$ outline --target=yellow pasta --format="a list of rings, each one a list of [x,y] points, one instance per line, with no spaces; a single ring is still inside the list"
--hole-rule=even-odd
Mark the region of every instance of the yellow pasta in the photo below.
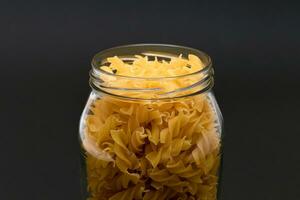
[[[216,200],[218,177],[218,171],[220,159],[220,134],[217,129],[216,113],[207,95],[203,94],[182,99],[169,101],[134,101],[105,96],[100,99],[95,99],[85,120],[85,130],[82,145],[86,153],[87,184],[90,196],[87,200],[153,200],[175,199],[190,200]],[[139,77],[166,77],[190,74],[201,70],[204,66],[201,60],[196,55],[188,55],[187,59],[181,56],[172,58],[168,61],[155,59],[151,61],[145,56],[136,56],[132,64],[125,63],[118,56],[107,58],[108,66],[102,66],[101,70],[119,75]],[[167,83],[156,81],[121,80],[104,74],[102,78],[106,84],[112,87],[141,88],[162,88],[166,91],[172,91],[192,83],[200,77],[179,80],[175,79]],[[146,92],[137,96],[148,97],[152,95]]]
[[[130,140],[130,145],[132,152],[137,153],[142,151],[142,147],[145,143],[145,141],[147,137],[147,134],[146,136],[145,131],[143,127],[140,127],[136,129],[132,134]]]

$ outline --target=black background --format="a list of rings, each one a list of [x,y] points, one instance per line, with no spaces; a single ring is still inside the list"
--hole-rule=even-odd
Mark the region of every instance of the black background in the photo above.
[[[214,3],[210,1],[171,1],[167,2],[141,1],[106,2],[100,1],[41,2],[13,1],[1,3],[0,14],[1,31],[0,35],[1,75],[1,125],[0,144],[1,148],[0,179],[0,198],[6,200],[41,200],[80,199],[79,168],[79,152],[77,139],[79,118],[90,90],[88,83],[88,73],[92,56],[99,51],[113,46],[134,43],[169,43],[189,46],[203,50],[212,57],[216,74],[216,84],[214,90],[224,116],[226,132],[222,200],[289,200],[300,199],[299,183],[300,173],[299,145],[300,135],[299,121],[300,103],[300,76],[299,59],[300,53],[299,4],[291,2],[238,3],[232,2]]]

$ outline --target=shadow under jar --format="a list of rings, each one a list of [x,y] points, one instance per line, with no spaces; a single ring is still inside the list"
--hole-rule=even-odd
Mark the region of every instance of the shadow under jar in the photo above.
[[[220,171],[222,123],[222,116],[211,89],[213,85],[213,71],[210,57],[201,51],[187,47],[161,44],[138,44],[112,48],[96,54],[92,61],[92,69],[90,73],[90,85],[92,90],[80,120],[80,141],[82,152],[82,179],[84,199],[93,200],[142,200],[184,199],[213,200],[217,199]],[[100,66],[109,66],[109,58],[116,56],[125,63],[130,65],[138,58],[134,55],[140,55],[139,59],[145,59],[153,63],[168,63],[172,66],[172,58],[188,59],[191,54],[197,56],[204,65],[200,70],[187,74],[171,76],[148,77],[120,75],[113,70],[112,74]]]

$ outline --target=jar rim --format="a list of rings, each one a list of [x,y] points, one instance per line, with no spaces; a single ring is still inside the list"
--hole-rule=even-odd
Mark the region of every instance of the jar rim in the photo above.
[[[123,45],[117,46],[103,50],[97,53],[92,59],[91,65],[94,74],[104,74],[109,76],[122,78],[133,79],[148,80],[169,79],[173,79],[180,78],[205,72],[210,70],[212,66],[212,62],[210,56],[206,53],[197,49],[189,47],[178,45],[167,44],[151,43],[136,43],[138,44],[133,44]],[[132,48],[166,48],[175,50],[176,49],[181,49],[193,54],[199,57],[201,57],[201,61],[202,60],[204,56],[207,60],[207,61],[203,68],[197,71],[191,73],[180,75],[173,76],[155,77],[139,77],[113,74],[102,69],[99,66],[97,59],[101,59],[101,60],[105,59],[109,56],[107,55],[117,51],[118,50],[126,50],[126,49],[130,50]],[[161,53],[171,53],[166,51]],[[114,56],[118,56],[117,53]]]
[[[118,46],[101,51],[94,56],[91,63],[92,67],[90,74],[90,86],[94,91],[121,98],[141,100],[156,100],[182,98],[204,93],[210,90],[214,84],[212,62],[210,57],[205,53],[199,50],[192,48],[178,45],[141,43],[142,44],[134,44]],[[137,77],[114,74],[106,71],[99,67],[107,63],[107,58],[110,57],[117,56],[124,61],[129,61],[134,59],[133,55],[142,55],[156,57],[164,59],[170,59],[174,57],[178,57],[180,54],[186,57],[190,54],[194,54],[200,58],[204,65],[203,69],[190,73],[181,75],[160,77]],[[172,81],[176,79],[183,79],[193,77],[201,77],[194,84],[172,90],[172,91],[162,93],[158,96],[149,98],[134,97],[128,93],[152,92],[156,94],[163,91],[162,88],[139,88],[117,87],[113,87],[105,85],[105,82],[100,78],[104,76],[113,78],[112,79],[139,81]],[[127,92],[127,95],[119,95],[118,92]]]

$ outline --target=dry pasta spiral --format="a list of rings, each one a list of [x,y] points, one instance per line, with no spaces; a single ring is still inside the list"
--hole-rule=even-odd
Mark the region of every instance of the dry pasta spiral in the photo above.
[[[85,121],[86,127],[82,145],[86,153],[87,183],[90,195],[89,200],[159,200],[169,199],[192,200],[216,200],[218,176],[218,170],[220,159],[220,135],[215,112],[208,96],[203,94],[184,99],[168,101],[147,102],[124,100],[107,96],[95,100],[90,108],[90,113]],[[180,58],[172,60],[169,64],[164,62],[170,69],[169,73],[177,73],[176,70],[190,70],[181,68],[182,65],[191,64],[193,68],[202,65],[198,58],[191,55],[187,61]],[[118,57],[109,58],[112,65],[104,70],[116,69],[125,73],[127,69]],[[157,61],[153,61],[151,67],[147,66],[143,72],[136,68],[131,69],[136,70],[141,76],[151,72],[150,68],[153,67],[159,71]],[[133,62],[137,65],[144,65],[148,61],[143,56]]]

